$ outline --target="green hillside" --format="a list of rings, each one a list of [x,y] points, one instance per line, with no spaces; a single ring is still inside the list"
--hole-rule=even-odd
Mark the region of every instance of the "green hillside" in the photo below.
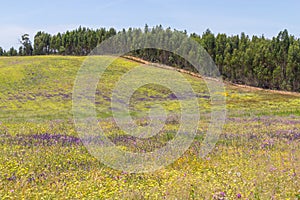
[[[222,133],[215,149],[203,159],[197,157],[198,151],[209,124],[208,118],[211,107],[208,90],[203,79],[184,74],[183,75],[191,84],[199,103],[201,118],[195,141],[186,153],[172,164],[156,172],[140,174],[130,174],[107,167],[90,155],[82,144],[75,130],[72,111],[72,92],[77,73],[86,57],[56,56],[34,56],[30,57],[0,57],[0,199],[56,199],[115,199],[119,198],[130,199],[189,199],[220,199],[224,196],[229,199],[236,199],[240,194],[243,199],[270,199],[300,198],[300,163],[300,94],[277,92],[226,84],[226,91],[222,95],[226,96],[227,119]],[[151,151],[164,145],[175,136],[179,126],[180,103],[178,99],[174,98],[171,91],[163,87],[150,85],[139,88],[134,94],[130,102],[131,114],[139,126],[147,122],[147,113],[151,105],[160,104],[167,110],[170,118],[160,135],[152,138],[148,141],[132,139],[119,140],[124,134],[114,122],[110,108],[111,94],[117,81],[128,71],[141,64],[119,57],[107,68],[97,86],[95,104],[98,118],[102,119],[100,124],[106,132],[107,136],[121,148],[135,152]],[[155,71],[166,70],[144,65],[145,71]],[[104,60],[112,60],[114,57],[103,57]]]

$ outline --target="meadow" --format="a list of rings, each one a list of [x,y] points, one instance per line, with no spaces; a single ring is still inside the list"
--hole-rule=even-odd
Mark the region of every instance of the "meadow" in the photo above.
[[[129,173],[109,168],[90,154],[80,140],[75,129],[72,111],[72,93],[76,74],[86,57],[64,56],[35,56],[31,57],[0,57],[0,199],[300,199],[300,93],[282,93],[237,86],[227,83],[225,92],[227,113],[226,123],[214,150],[204,158],[198,158],[198,151],[208,126],[207,116],[211,107],[207,87],[202,79],[185,74],[183,75],[190,83],[198,98],[201,116],[196,138],[191,146],[180,158],[170,165],[155,172],[147,173]],[[110,96],[116,81],[125,73],[140,64],[120,57],[111,64],[105,72],[96,92],[97,117],[102,119],[101,124],[107,135],[115,144],[129,151],[151,151],[164,145],[173,138],[178,129],[180,105],[177,99],[173,97],[172,92],[163,87],[145,86],[136,91],[131,100],[131,114],[140,126],[147,122],[147,111],[151,103],[160,103],[169,113],[169,118],[161,134],[148,140],[141,140],[125,136],[114,122],[110,108]],[[147,70],[165,70],[148,66]],[[107,56],[102,59],[113,59]]]

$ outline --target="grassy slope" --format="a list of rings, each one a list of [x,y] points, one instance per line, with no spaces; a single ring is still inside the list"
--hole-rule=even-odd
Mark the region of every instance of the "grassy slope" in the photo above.
[[[24,57],[0,58],[0,146],[1,151],[0,162],[0,197],[21,198],[37,198],[42,196],[64,198],[100,197],[105,198],[115,198],[119,197],[132,198],[160,198],[164,196],[168,198],[193,198],[210,198],[220,192],[225,192],[227,197],[234,198],[239,192],[244,197],[265,199],[273,196],[278,198],[289,197],[293,198],[299,194],[299,144],[300,114],[300,100],[299,95],[272,93],[263,90],[259,91],[230,85],[226,85],[226,92],[228,115],[228,119],[216,149],[205,159],[196,159],[197,148],[201,141],[201,135],[187,153],[173,164],[153,174],[126,174],[105,167],[89,154],[77,139],[72,120],[72,90],[77,71],[80,67],[85,57],[76,57],[46,56],[44,57]],[[122,75],[138,64],[124,59],[118,59],[107,70],[102,81],[98,87],[99,94],[96,99],[98,116],[102,118],[107,118],[108,122],[104,124],[112,139],[118,136],[119,130],[110,122],[109,99],[113,85]],[[154,101],[161,103],[171,112],[177,113],[180,107],[178,101],[170,98],[164,99],[171,93],[163,88],[144,88],[140,89],[135,95],[132,105],[134,116],[139,117],[139,113],[146,113],[145,102]],[[184,75],[190,82],[199,98],[201,112],[205,113],[210,107],[209,102],[206,98],[207,90],[201,79]],[[157,140],[164,143],[169,133],[176,132],[177,126],[169,123],[163,131],[167,133]],[[206,130],[207,124],[204,120],[199,129],[199,134]],[[133,148],[130,141],[126,144],[129,149]],[[44,136],[48,134],[50,138],[41,138],[37,135]],[[57,138],[50,137],[55,134]]]

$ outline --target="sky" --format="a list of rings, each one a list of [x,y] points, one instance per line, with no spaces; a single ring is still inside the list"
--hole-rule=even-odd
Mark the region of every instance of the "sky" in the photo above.
[[[64,0],[38,1],[28,0],[26,1],[2,1],[0,5],[0,46],[7,50],[12,46],[18,48],[21,35],[28,33],[32,40],[36,32],[43,31],[53,34],[68,30],[72,30],[80,26],[90,27],[95,29],[102,27],[108,28],[113,27],[120,31],[122,28],[137,27],[143,28],[147,24],[151,27],[162,24],[165,28],[169,27],[179,30],[187,30],[188,33],[194,33],[201,34],[208,28],[214,33],[225,33],[229,35],[240,34],[242,31],[249,35],[263,35],[269,38],[277,35],[281,30],[286,29],[292,34],[299,38],[300,36],[300,1],[296,0],[287,0],[283,1],[269,0],[177,0],[80,0]]]

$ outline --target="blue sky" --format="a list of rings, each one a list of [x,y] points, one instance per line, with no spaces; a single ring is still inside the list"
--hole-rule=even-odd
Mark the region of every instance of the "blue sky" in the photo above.
[[[181,30],[186,30],[190,33],[195,32],[201,34],[208,27],[215,33],[239,34],[243,32],[250,35],[264,35],[268,37],[276,36],[278,32],[286,28],[296,37],[300,37],[300,1],[294,0],[279,1],[273,0],[217,0],[213,1],[191,0],[117,0],[64,0],[40,1],[27,0],[29,1],[5,1],[1,2],[0,13],[0,46],[6,49],[12,46],[19,47],[18,40],[22,34],[29,33],[32,38],[36,32],[40,30],[52,33],[63,32],[69,29],[75,29],[80,25],[93,28],[104,27],[114,27],[118,30],[130,27],[143,27],[147,23],[150,27],[161,24],[165,27],[169,27]]]

